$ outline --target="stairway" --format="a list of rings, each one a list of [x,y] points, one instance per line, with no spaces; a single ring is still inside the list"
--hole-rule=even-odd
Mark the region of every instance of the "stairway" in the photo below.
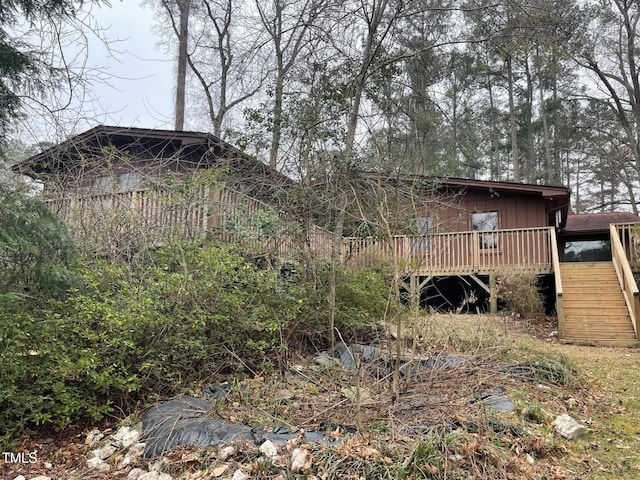
[[[637,347],[638,343],[625,301],[612,262],[608,262],[590,262],[560,263],[560,271],[563,291],[562,304],[564,327],[560,340],[564,343],[618,347]]]

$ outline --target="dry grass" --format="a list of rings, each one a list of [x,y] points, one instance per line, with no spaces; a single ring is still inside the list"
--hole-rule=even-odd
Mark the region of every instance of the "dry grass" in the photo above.
[[[216,449],[178,448],[167,457],[174,478],[212,478],[205,473],[227,464],[229,476],[239,467],[255,478],[274,479],[278,478],[475,479],[584,479],[607,480],[640,478],[640,365],[640,351],[560,345],[548,335],[555,324],[532,324],[503,317],[437,315],[424,317],[403,327],[408,337],[401,339],[406,360],[412,360],[410,374],[403,376],[396,392],[392,386],[393,346],[386,342],[381,361],[362,365],[361,369],[347,369],[337,366],[322,366],[307,358],[292,359],[284,375],[276,372],[261,377],[236,379],[227,402],[219,403],[211,415],[233,422],[242,422],[266,429],[283,426],[293,429],[322,430],[341,441],[331,446],[307,446],[314,456],[310,467],[302,474],[292,474],[286,461],[276,466],[265,460],[255,447],[243,446],[234,456],[220,461]],[[565,412],[589,427],[589,434],[572,442],[559,437],[552,426],[554,417]],[[516,406],[513,413],[498,413],[484,406],[475,398],[500,386]],[[300,442],[291,442],[280,449],[285,460]],[[345,396],[346,389],[358,390],[359,396]],[[75,478],[61,472],[56,478]],[[429,369],[419,363],[429,360]]]

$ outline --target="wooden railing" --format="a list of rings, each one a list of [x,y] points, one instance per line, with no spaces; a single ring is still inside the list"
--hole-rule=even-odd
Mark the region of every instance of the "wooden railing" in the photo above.
[[[625,232],[624,228],[620,229],[620,225],[610,225],[611,249],[612,259],[618,280],[621,287],[637,339],[640,339],[637,323],[638,314],[640,313],[640,294],[629,262],[627,257],[628,253],[622,241],[620,231]]]
[[[640,224],[636,223],[622,223],[618,224],[613,224],[617,233],[623,249],[629,262],[631,269],[635,271],[640,270]]]
[[[358,265],[382,262],[395,256],[400,259],[405,271],[413,270],[435,275],[457,275],[475,273],[487,273],[510,269],[526,270],[541,273],[551,273],[552,269],[551,246],[555,239],[552,235],[552,228],[537,228],[501,230],[486,232],[473,231],[433,234],[425,236],[394,236],[390,238],[376,237],[349,237],[344,240],[342,255],[345,262]]]
[[[560,339],[564,338],[564,323],[563,300],[563,289],[560,268],[560,263],[555,229],[551,228],[550,231],[550,235],[551,257],[555,284],[556,296],[556,310],[558,322],[558,335]]]
[[[138,189],[133,191],[114,193],[69,193],[46,200],[47,204],[80,239],[96,252],[110,255],[118,250],[135,249],[145,245],[159,245],[176,236],[191,238],[208,235],[226,241],[242,243],[254,249],[257,254],[267,254],[285,259],[291,256],[306,252],[320,258],[328,258],[332,237],[331,233],[315,225],[305,228],[282,212],[263,202],[223,186],[202,186],[176,191],[157,189]]]

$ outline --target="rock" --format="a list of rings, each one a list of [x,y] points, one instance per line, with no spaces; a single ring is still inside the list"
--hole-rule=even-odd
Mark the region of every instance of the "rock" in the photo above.
[[[573,418],[566,414],[562,414],[554,420],[554,425],[558,433],[563,437],[571,440],[575,439],[579,437],[587,432],[587,428],[574,420]]]
[[[161,473],[156,471],[150,471],[152,472],[145,473],[139,477],[138,476],[138,480],[173,480],[173,477],[170,475],[165,473]]]
[[[270,440],[266,440],[259,448],[260,452],[267,457],[272,460],[273,460],[278,456],[278,452],[276,446]]]
[[[310,470],[312,465],[313,458],[311,453],[309,450],[300,448],[295,448],[292,453],[291,460],[291,470],[295,473],[301,473]]]
[[[101,447],[90,452],[89,453],[89,457],[96,457],[102,460],[104,460],[110,457],[117,451],[117,447],[109,443],[107,443]]]
[[[89,469],[98,469],[100,465],[104,464],[105,462],[104,460],[96,456],[93,456],[86,461],[86,467]]]
[[[42,475],[43,476],[38,476],[31,479],[32,480],[52,480],[51,477],[46,476]]]
[[[242,470],[236,470],[233,475],[232,478],[232,480],[245,480],[249,478]]]
[[[225,461],[226,460],[230,457],[235,454],[235,447],[231,446],[226,446],[222,448],[221,448],[218,453],[218,457],[221,461]]]
[[[140,433],[136,430],[126,426],[122,426],[116,433],[113,437],[115,444],[118,448],[127,448],[136,443],[137,443],[140,438]]]
[[[133,468],[129,473],[127,476],[127,480],[137,480],[143,475],[147,473],[146,471],[140,468]]]
[[[121,470],[125,468],[133,461],[137,459],[142,456],[146,447],[146,443],[137,443],[131,446],[122,460],[118,465],[118,469]]]
[[[326,353],[322,353],[314,358],[313,361],[317,364],[323,367],[331,369],[341,365],[339,360],[331,356]]]
[[[375,401],[372,399],[371,394],[369,389],[360,386],[359,391],[359,405],[370,405],[375,404]],[[357,389],[354,385],[354,387],[343,387],[341,390],[342,395],[355,403],[357,398]]]
[[[12,480],[26,480],[26,479],[23,475],[19,475]]]

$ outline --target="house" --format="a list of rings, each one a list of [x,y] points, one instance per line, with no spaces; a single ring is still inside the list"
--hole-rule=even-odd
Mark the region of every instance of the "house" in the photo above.
[[[413,304],[428,303],[432,292],[450,289],[446,282],[457,282],[468,295],[452,302],[470,302],[472,289],[485,296],[492,312],[497,309],[496,283],[498,275],[511,271],[524,271],[539,276],[557,313],[560,341],[590,344],[632,346],[638,345],[639,292],[632,272],[640,269],[637,231],[640,218],[628,213],[570,215],[570,190],[564,187],[450,178],[395,176],[356,172],[350,181],[358,195],[349,195],[341,255],[346,266],[389,262],[399,269]],[[301,247],[328,258],[334,235],[316,226],[306,227],[279,212],[276,198],[283,187],[295,187],[295,182],[212,135],[205,133],[98,126],[52,147],[16,165],[13,170],[43,181],[49,204],[93,251],[113,257],[129,256],[151,244],[160,244],[175,233],[188,236],[207,235],[251,245],[259,255],[285,257]],[[318,207],[315,219],[329,211],[317,194],[310,196]],[[270,231],[266,233],[260,222],[269,217]]]
[[[496,311],[496,277],[515,270],[538,275],[557,314],[560,340],[569,343],[628,346],[638,346],[637,319],[639,314],[638,289],[632,272],[640,270],[637,228],[640,231],[640,218],[628,212],[569,216],[570,191],[564,187],[450,178],[385,178],[375,177],[386,186],[385,200],[396,186],[403,184],[402,190],[413,189],[412,214],[400,214],[414,223],[411,232],[399,234],[400,227],[366,236],[352,236],[344,239],[343,253],[346,261],[354,265],[393,260],[401,269],[406,281],[406,289],[412,302],[436,307],[448,302],[451,309],[484,295],[492,311]],[[360,211],[376,212],[375,208],[364,208],[359,204]],[[402,208],[395,207],[388,211],[403,212]]]
[[[292,180],[209,133],[134,128],[99,125],[49,148],[15,165],[13,171],[31,177],[44,183],[44,195],[49,205],[72,229],[80,241],[94,251],[112,258],[128,257],[150,245],[162,244],[175,235],[187,236],[212,235],[225,240],[253,242],[258,253],[284,255],[294,240],[297,227],[279,211],[276,201],[281,187],[293,184]],[[325,241],[323,232],[315,230],[311,236],[316,243]],[[268,223],[269,231],[261,226]]]

